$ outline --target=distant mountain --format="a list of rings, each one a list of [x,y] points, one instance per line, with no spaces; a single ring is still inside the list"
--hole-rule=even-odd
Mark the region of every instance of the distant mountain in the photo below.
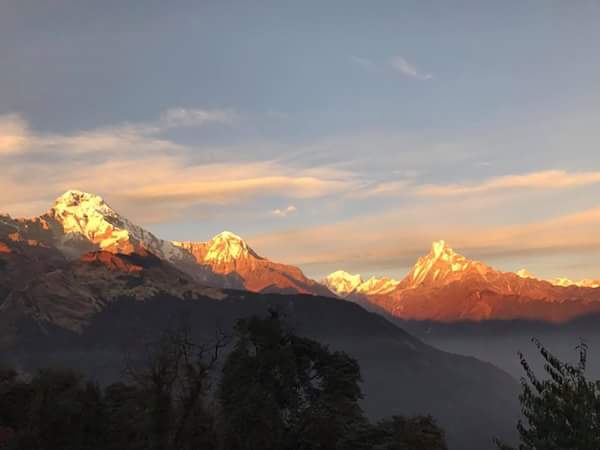
[[[207,242],[172,242],[178,247],[184,249],[194,257],[198,265],[209,269],[212,273],[228,277],[235,276],[236,281],[231,287],[257,292],[314,294],[327,296],[331,294],[326,287],[306,277],[299,268],[271,261],[257,254],[242,238],[231,232],[226,231],[217,235]]]
[[[565,287],[572,286],[596,288],[600,287],[600,279],[585,279],[578,281],[574,281],[567,278],[561,278],[557,278],[550,281],[553,284],[557,286],[561,286]]]
[[[419,259],[407,276],[387,292],[371,293],[366,290],[362,292],[355,288],[343,297],[383,311],[402,319],[448,321],[502,319],[536,319],[552,321],[564,321],[579,316],[600,311],[600,289],[578,285],[559,286],[546,281],[537,279],[525,270],[515,273],[498,271],[482,262],[471,260],[457,253],[443,241],[433,242],[430,252]],[[333,284],[339,277],[326,278]]]
[[[58,197],[51,208],[39,217],[14,219],[6,215],[0,217],[0,243],[20,242],[22,247],[40,246],[67,259],[76,259],[87,252],[102,251],[117,254],[128,254],[145,251],[173,264],[196,280],[208,286],[223,288],[244,289],[259,292],[293,292],[320,295],[331,295],[327,288],[306,277],[298,267],[273,262],[258,255],[240,238],[231,232],[223,232],[207,242],[172,242],[161,239],[116,212],[100,196],[71,189]]]
[[[327,287],[335,294],[343,298],[353,295],[359,294],[366,295],[380,295],[388,293],[395,289],[400,282],[389,278],[380,278],[372,277],[365,281],[361,276],[357,274],[353,275],[347,272],[339,270],[329,275],[321,281]]]

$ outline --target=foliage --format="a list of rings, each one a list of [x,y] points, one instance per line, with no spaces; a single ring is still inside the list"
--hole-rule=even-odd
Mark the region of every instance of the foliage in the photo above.
[[[392,418],[384,420],[378,423],[376,437],[377,444],[373,450],[447,450],[444,433],[436,424],[434,419],[430,416],[407,418],[400,416],[393,416]]]
[[[523,355],[519,354],[526,377],[522,378],[522,392],[520,396],[524,421],[519,421],[517,427],[520,437],[519,450],[587,450],[600,448],[600,381],[589,381],[585,375],[587,356],[587,346],[582,342],[578,347],[579,359],[576,365],[561,361],[553,355],[538,341],[533,340],[545,362],[544,369],[548,377],[542,380],[536,375]],[[499,443],[499,449],[508,450],[508,446]]]

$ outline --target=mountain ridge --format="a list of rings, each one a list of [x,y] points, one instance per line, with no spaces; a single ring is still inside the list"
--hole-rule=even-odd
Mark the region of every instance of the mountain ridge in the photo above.
[[[0,239],[33,243],[55,248],[68,259],[76,259],[87,252],[102,251],[123,254],[129,254],[147,251],[173,264],[196,280],[211,287],[287,293],[292,292],[323,295],[332,295],[325,287],[307,277],[297,267],[271,261],[259,255],[240,237],[229,231],[224,231],[206,242],[183,242],[163,240],[119,214],[101,196],[77,190],[68,190],[56,199],[52,207],[46,212],[37,217],[12,219],[9,215],[0,216]]]
[[[539,319],[553,321],[564,321],[578,316],[600,311],[600,290],[590,285],[558,285],[549,281],[537,279],[530,273],[523,269],[515,273],[499,271],[479,261],[471,260],[457,253],[443,241],[434,241],[428,255],[420,257],[406,276],[400,281],[395,280],[396,287],[388,292],[380,293],[359,292],[356,288],[341,297],[356,301],[368,307],[382,308],[386,312],[403,319],[452,321],[502,319]],[[337,291],[334,283],[339,277],[326,278],[331,291]],[[344,273],[340,271],[333,274]]]

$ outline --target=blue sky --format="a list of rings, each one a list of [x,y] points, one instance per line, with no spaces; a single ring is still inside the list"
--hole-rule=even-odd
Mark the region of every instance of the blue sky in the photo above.
[[[317,277],[337,268],[400,277],[434,239],[444,238],[456,249],[508,271],[525,267],[541,276],[600,277],[600,52],[600,3],[593,1],[428,2],[422,1],[339,2],[59,1],[3,0],[0,4],[0,209],[17,216],[42,213],[61,192],[72,187],[98,193],[119,211],[168,239],[204,240],[226,228],[244,236],[262,255],[300,265],[309,274]]]

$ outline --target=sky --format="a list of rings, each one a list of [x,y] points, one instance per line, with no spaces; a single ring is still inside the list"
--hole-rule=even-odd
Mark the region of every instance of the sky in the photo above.
[[[115,210],[167,240],[205,240],[225,229],[244,237],[258,253],[278,261],[299,265],[308,275],[318,278],[336,269],[401,278],[418,257],[428,252],[432,240],[444,239],[459,252],[503,270],[527,269],[540,277],[600,278],[600,2],[592,0],[417,1],[273,1],[37,0],[0,0],[0,211],[16,216],[39,215],[66,189],[79,189],[101,195]]]

